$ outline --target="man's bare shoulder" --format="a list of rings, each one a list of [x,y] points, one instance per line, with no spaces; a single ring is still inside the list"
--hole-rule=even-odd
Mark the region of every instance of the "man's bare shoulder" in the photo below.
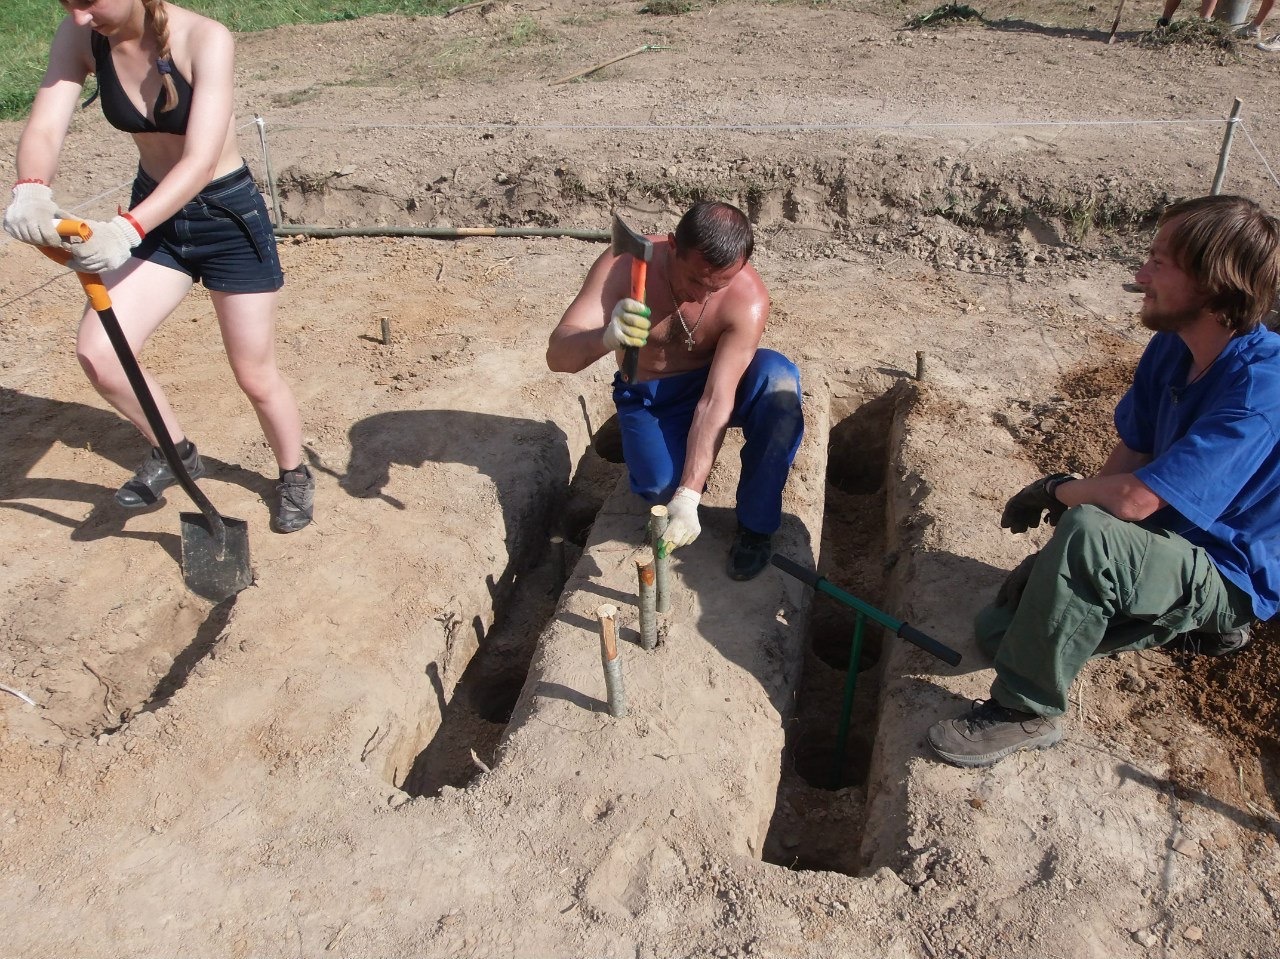
[[[744,320],[755,319],[762,322],[768,311],[770,299],[768,290],[762,278],[752,265],[747,263],[724,291],[722,310],[727,318]]]

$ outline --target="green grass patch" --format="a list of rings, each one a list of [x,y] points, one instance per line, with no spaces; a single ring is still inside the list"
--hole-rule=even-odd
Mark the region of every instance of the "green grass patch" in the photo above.
[[[916,16],[907,21],[905,28],[913,30],[928,27],[939,27],[962,21],[975,19],[981,22],[985,20],[982,13],[968,5],[955,3],[948,3],[937,7],[931,11]]]
[[[57,0],[1,0],[0,5],[0,37],[4,38],[5,56],[0,59],[0,119],[19,119],[26,115],[44,72],[50,40],[64,13]],[[442,13],[456,4],[439,0],[253,0],[191,0],[181,5],[218,20],[235,32],[252,32],[289,24],[310,24],[349,20],[377,14],[434,15]]]

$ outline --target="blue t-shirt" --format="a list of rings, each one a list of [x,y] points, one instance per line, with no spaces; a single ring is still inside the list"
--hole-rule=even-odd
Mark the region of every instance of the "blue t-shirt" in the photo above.
[[[1198,381],[1185,385],[1193,357],[1176,333],[1155,333],[1139,363],[1132,386],[1116,407],[1115,422],[1120,439],[1128,447],[1153,459],[1134,474],[1167,504],[1143,524],[1177,533],[1207,551],[1221,574],[1252,597],[1254,616],[1268,620],[1280,605],[1280,437],[1280,335],[1261,328],[1233,339]]]

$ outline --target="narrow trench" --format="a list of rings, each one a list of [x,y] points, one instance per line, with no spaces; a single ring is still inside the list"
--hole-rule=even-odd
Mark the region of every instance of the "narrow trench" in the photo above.
[[[462,788],[481,772],[480,762],[489,767],[495,766],[500,744],[525,681],[539,637],[554,614],[566,577],[585,545],[596,516],[617,481],[621,468],[589,447],[579,463],[562,504],[552,522],[551,535],[564,538],[563,554],[549,544],[526,570],[517,574],[509,600],[495,611],[494,622],[446,701],[438,674],[429,676],[442,706],[439,725],[428,743],[419,753],[400,787],[411,796],[437,796],[445,786]]]
[[[866,618],[842,762],[839,758],[838,742],[858,613],[825,594],[814,594],[802,678],[798,689],[795,714],[789,725],[775,811],[763,848],[764,861],[798,870],[824,870],[856,875],[860,868],[859,851],[865,824],[866,788],[881,682],[877,666],[883,642],[883,628]],[[886,486],[889,436],[898,400],[892,392],[873,397],[853,397],[833,404],[819,573],[833,585],[883,611],[887,576],[892,556],[886,552]]]

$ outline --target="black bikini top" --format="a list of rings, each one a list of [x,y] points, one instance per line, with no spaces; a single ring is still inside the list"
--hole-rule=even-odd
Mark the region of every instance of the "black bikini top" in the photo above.
[[[128,133],[153,133],[158,132],[181,135],[185,134],[189,117],[192,95],[192,86],[173,65],[171,60],[157,61],[160,71],[172,77],[179,101],[171,111],[162,110],[167,95],[161,90],[152,109],[156,121],[152,120],[140,112],[124,91],[114,67],[109,39],[91,30],[91,45],[103,113],[109,123],[115,128]]]

